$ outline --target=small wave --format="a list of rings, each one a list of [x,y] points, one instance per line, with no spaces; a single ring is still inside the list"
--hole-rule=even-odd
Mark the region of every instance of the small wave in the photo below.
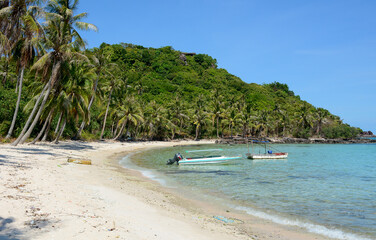
[[[282,225],[295,226],[299,227],[304,228],[309,232],[318,234],[326,236],[332,238],[343,240],[372,240],[370,239],[361,237],[357,235],[351,233],[347,233],[337,229],[330,229],[324,226],[308,223],[296,220],[292,220],[269,214],[247,207],[236,206],[232,206],[234,209],[244,211],[249,214],[263,219],[269,220],[275,223],[281,224]]]
[[[119,161],[119,163],[122,167],[138,171],[145,177],[157,182],[163,186],[167,186],[167,182],[163,179],[157,176],[154,172],[150,170],[146,170],[143,168],[139,167],[133,163],[131,161],[131,156],[134,154],[129,154],[125,156]]]
[[[152,180],[157,182],[163,186],[167,186],[167,184],[165,180],[160,178],[155,174],[151,171],[147,170],[139,170],[142,174],[144,176]]]

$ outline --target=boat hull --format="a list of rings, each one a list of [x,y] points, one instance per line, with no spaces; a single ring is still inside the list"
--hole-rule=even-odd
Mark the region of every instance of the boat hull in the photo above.
[[[179,161],[179,165],[196,165],[201,164],[199,165],[206,164],[224,164],[230,161],[234,160],[241,159],[241,156],[229,157],[223,156],[219,156],[221,157],[200,158],[184,158],[184,159]]]
[[[284,159],[288,157],[288,153],[273,153],[271,154],[247,154],[247,158],[250,159]]]

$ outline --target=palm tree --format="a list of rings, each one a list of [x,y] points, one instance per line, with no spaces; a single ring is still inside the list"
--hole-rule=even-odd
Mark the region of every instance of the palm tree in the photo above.
[[[214,92],[212,99],[212,112],[212,117],[213,125],[215,121],[216,122],[217,138],[219,138],[219,131],[220,119],[223,118],[224,112],[224,107],[223,96],[220,95],[218,90],[217,88]]]
[[[44,88],[40,94],[28,119],[19,137],[13,142],[13,146],[24,142],[30,135],[42,113],[43,109],[51,91],[58,83],[60,79],[61,66],[72,59],[87,59],[84,55],[74,50],[85,47],[85,43],[75,28],[82,30],[97,29],[94,25],[80,21],[78,21],[87,16],[87,13],[82,13],[74,16],[73,14],[77,8],[78,0],[73,2],[70,0],[50,0],[47,5],[46,19],[47,21],[45,30],[46,36],[44,44],[49,51],[36,62],[33,67],[35,69],[42,69],[49,67],[49,63],[52,63],[51,72],[50,77]]]
[[[89,97],[92,93],[92,85],[93,81],[96,77],[94,69],[85,62],[71,62],[64,66],[63,76],[59,84],[59,90],[60,92],[55,102],[55,103],[62,114],[63,123],[55,139],[55,143],[57,143],[64,130],[67,121],[70,119],[77,121],[80,118],[84,119],[88,119],[88,102]]]
[[[193,109],[192,116],[192,121],[195,126],[195,139],[193,140],[198,140],[201,134],[202,127],[205,123],[207,119],[208,114],[207,113],[204,109],[204,99],[203,95],[199,95],[196,101],[194,111]]]
[[[297,110],[296,115],[296,119],[298,126],[300,126],[302,130],[312,127],[312,112],[313,108],[312,107],[309,103],[305,102],[303,102],[299,107]]]
[[[324,122],[325,118],[329,116],[329,111],[325,109],[321,108],[317,108],[316,110],[317,110],[315,114],[316,118],[316,127],[317,125],[316,131],[316,135],[320,136],[323,122]]]
[[[137,124],[143,121],[142,112],[140,106],[137,101],[133,96],[128,96],[120,107],[118,111],[121,117],[118,123],[118,125],[122,125],[118,133],[115,137],[114,139],[118,139],[123,133],[125,126],[127,126],[127,135],[129,132],[129,128],[132,123],[133,123],[135,127]]]
[[[161,140],[165,136],[164,131],[170,126],[170,122],[171,122],[166,116],[166,110],[162,105],[158,104],[153,100],[146,106],[144,116],[145,114],[145,129],[148,133],[148,136],[152,139],[157,139]]]
[[[242,96],[240,107],[239,119],[242,124],[243,131],[243,135],[244,139],[247,135],[248,136],[249,131],[249,127],[251,119],[252,112],[252,108],[251,104],[248,104],[245,99],[245,96]]]
[[[111,76],[111,75],[110,71],[117,66],[116,65],[115,63],[110,63],[110,59],[111,55],[107,53],[106,52],[104,48],[99,48],[101,49],[94,49],[92,53],[89,56],[91,62],[95,68],[95,70],[97,77],[94,84],[93,91],[88,107],[88,110],[90,114],[90,109],[94,101],[95,97],[97,93],[98,82],[101,76]],[[85,125],[85,121],[82,121],[82,122],[78,131],[77,134],[76,138],[80,138],[83,129],[84,129]]]
[[[186,107],[183,103],[181,99],[177,96],[174,101],[172,101],[168,108],[169,108],[170,117],[169,117],[173,125],[172,128],[172,134],[171,138],[174,139],[176,131],[181,135],[183,135],[183,127],[184,121],[189,118],[188,117],[186,113]],[[178,128],[178,131],[175,130]]]
[[[23,80],[24,76],[25,67],[32,62],[32,61],[39,49],[42,49],[40,42],[40,38],[43,32],[42,27],[37,21],[38,15],[42,11],[33,11],[37,8],[34,6],[28,6],[28,8],[25,13],[25,14],[20,17],[19,21],[21,21],[20,25],[21,29],[21,33],[18,40],[14,45],[12,50],[12,54],[13,58],[17,59],[19,71],[18,81],[17,85],[16,90],[18,89],[18,95],[17,99],[16,106],[13,117],[12,122],[7,135],[5,139],[9,139],[11,137],[15,124],[17,116],[21,98]],[[27,8],[26,4],[24,7]]]
[[[107,118],[110,106],[112,99],[112,95],[115,87],[120,87],[121,81],[120,79],[114,77],[114,75],[110,74],[111,80],[106,82],[104,86],[103,88],[102,86],[102,91],[104,90],[109,95],[105,95],[102,97],[107,97],[107,102],[106,109],[104,114],[104,118],[101,132],[100,136],[100,140],[104,139],[103,138],[104,131],[106,126]]]

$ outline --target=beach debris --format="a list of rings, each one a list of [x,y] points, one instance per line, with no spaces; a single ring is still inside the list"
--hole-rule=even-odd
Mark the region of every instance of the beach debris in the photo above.
[[[214,218],[225,223],[244,223],[244,221],[239,219],[233,218],[229,218],[222,216],[213,216],[213,218]]]
[[[32,228],[40,228],[46,225],[48,221],[48,219],[47,217],[51,214],[41,212],[41,209],[37,207],[32,206],[27,210],[25,212],[27,216],[32,218],[32,220],[28,221],[27,220],[24,224],[29,226]]]
[[[234,220],[227,218],[223,216],[214,216],[212,217],[218,220],[222,221],[226,223],[234,223]]]
[[[113,228],[108,229],[108,231],[114,231],[116,229],[115,222],[114,220],[113,222]]]
[[[72,158],[68,158],[67,162],[71,163],[82,164],[86,165],[90,165],[92,164],[90,159],[86,159]]]

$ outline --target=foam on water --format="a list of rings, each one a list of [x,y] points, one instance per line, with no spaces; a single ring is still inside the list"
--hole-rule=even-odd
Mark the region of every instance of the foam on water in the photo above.
[[[240,210],[245,212],[248,214],[264,219],[269,220],[275,223],[283,225],[294,226],[306,229],[309,232],[326,236],[332,238],[344,240],[370,240],[372,239],[362,237],[351,233],[347,233],[337,229],[330,229],[324,226],[318,225],[297,220],[293,220],[273,215],[260,211],[248,207],[234,206],[229,206],[237,210]]]
[[[134,154],[138,154],[136,153],[131,153],[133,154],[129,154],[123,157],[119,162],[120,165],[125,168],[135,170],[139,172],[145,177],[157,182],[163,186],[167,186],[167,184],[166,180],[157,175],[154,171],[145,169],[145,168],[140,167],[133,163],[132,164],[131,158]]]

